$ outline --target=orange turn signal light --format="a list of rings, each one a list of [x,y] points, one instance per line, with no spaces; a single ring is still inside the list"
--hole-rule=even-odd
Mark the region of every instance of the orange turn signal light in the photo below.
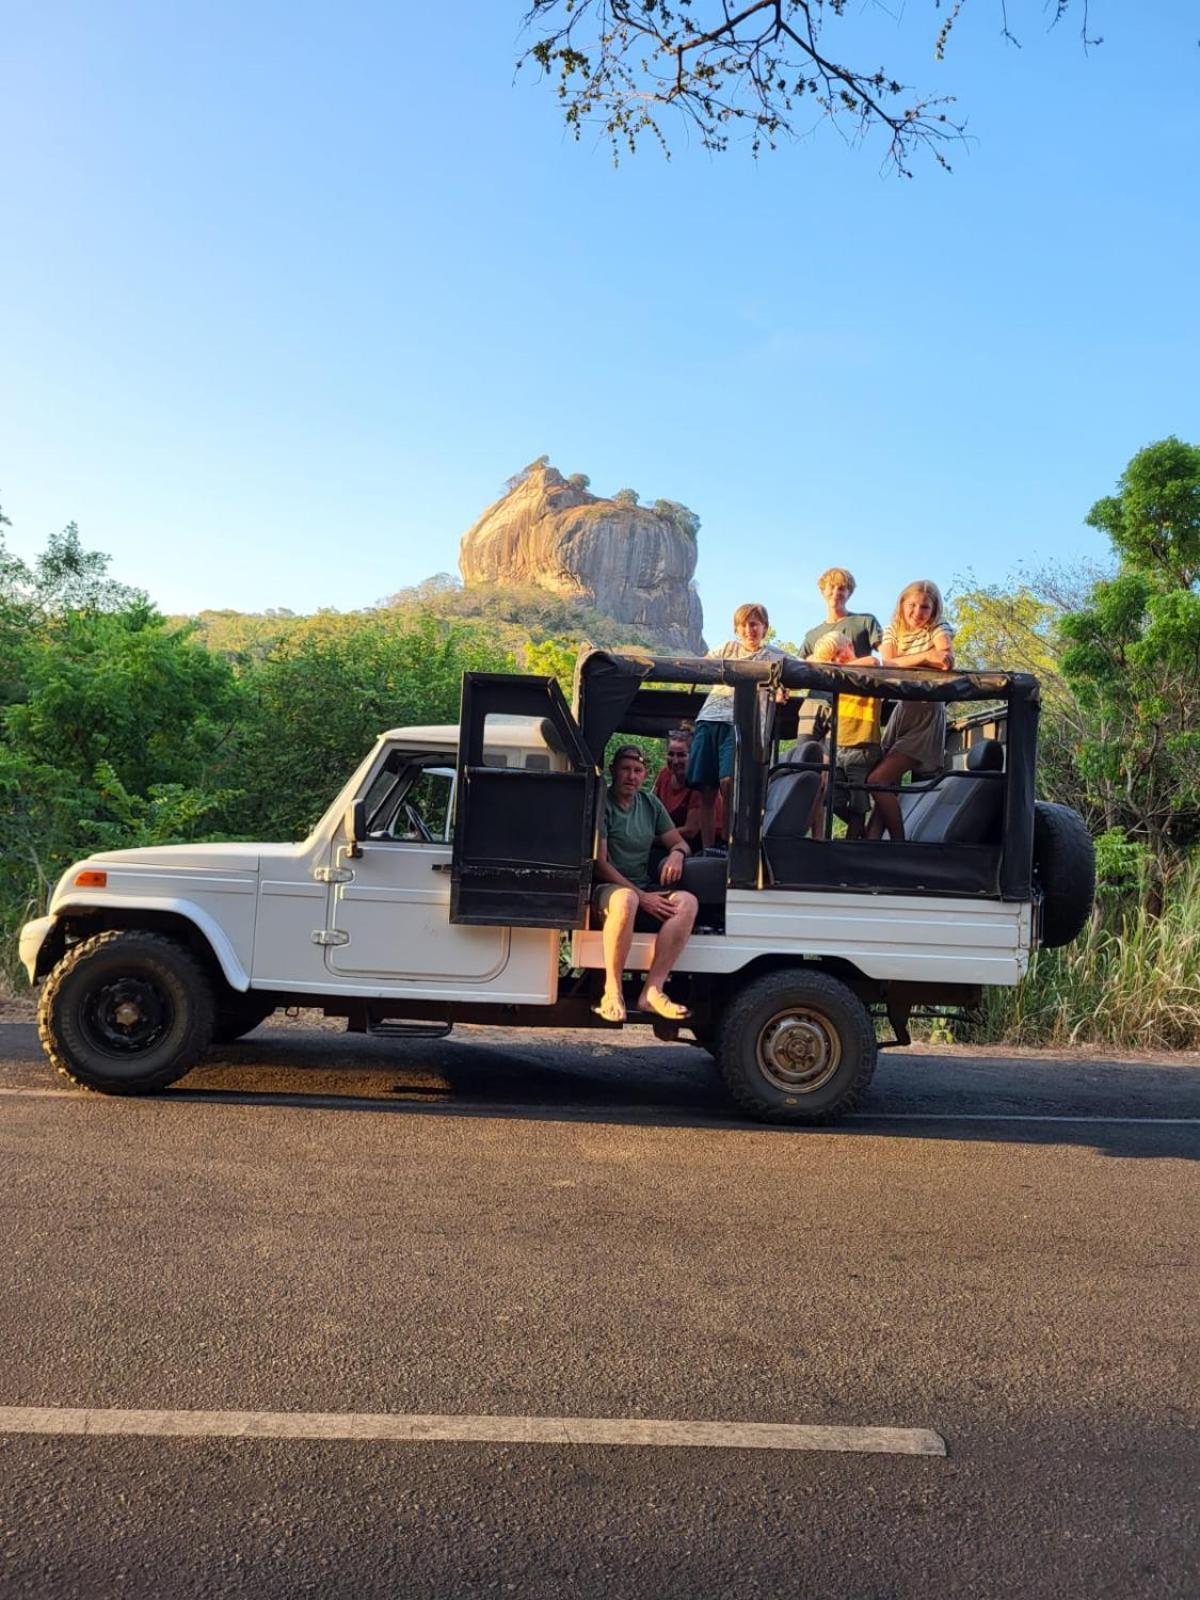
[[[78,887],[95,888],[103,888],[107,886],[107,872],[102,870],[83,870],[76,874],[73,884]]]

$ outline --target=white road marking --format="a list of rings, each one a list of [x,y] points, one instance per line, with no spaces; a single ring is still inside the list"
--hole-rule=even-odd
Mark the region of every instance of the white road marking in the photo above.
[[[845,1117],[841,1124],[835,1123],[813,1130],[836,1134],[842,1125],[857,1123],[905,1122],[1056,1123],[1093,1125],[1172,1126],[1200,1126],[1200,1117],[1147,1117],[1116,1115],[1019,1113],[858,1111]],[[310,1100],[323,1101],[334,1097],[289,1091],[182,1089],[174,1097],[193,1101],[234,1099],[268,1107],[273,1103],[294,1104]],[[105,1096],[88,1096],[76,1089],[0,1087],[0,1097],[64,1098],[95,1106],[104,1103]],[[543,1107],[521,1107],[509,1102],[481,1102],[462,1100],[461,1107],[472,1112],[505,1111],[570,1111],[570,1105],[547,1105]],[[399,1094],[384,1100],[377,1096],[361,1097],[360,1103],[365,1107],[375,1104],[391,1106],[405,1103]],[[615,1101],[608,1107],[587,1106],[590,1111],[633,1109],[645,1111],[656,1109],[643,1106],[630,1107]],[[414,1090],[409,1092],[425,1094],[441,1091]]]
[[[946,1456],[946,1442],[934,1431],[920,1428],[593,1418],[395,1414],[137,1410],[0,1407],[0,1434],[293,1439],[316,1440],[476,1442],[557,1445],[685,1446],[724,1449],[854,1452]]]

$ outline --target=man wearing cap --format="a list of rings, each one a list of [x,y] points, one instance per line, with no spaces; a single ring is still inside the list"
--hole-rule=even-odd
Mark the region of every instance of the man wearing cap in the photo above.
[[[632,744],[620,747],[612,758],[604,816],[601,824],[592,909],[602,919],[606,985],[597,1011],[607,1022],[625,1021],[622,979],[635,931],[656,932],[652,961],[636,1007],[673,1021],[686,1019],[687,1008],[669,999],[663,988],[691,933],[699,906],[694,894],[671,886],[678,884],[690,849],[660,800],[643,789],[648,768],[642,749]],[[651,852],[656,842],[666,850],[655,881],[650,871]]]

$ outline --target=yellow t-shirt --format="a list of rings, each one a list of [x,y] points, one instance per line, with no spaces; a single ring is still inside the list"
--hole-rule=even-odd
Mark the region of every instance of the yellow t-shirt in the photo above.
[[[839,748],[843,747],[879,743],[881,735],[880,723],[881,711],[881,701],[876,697],[839,695],[837,701],[837,740]]]

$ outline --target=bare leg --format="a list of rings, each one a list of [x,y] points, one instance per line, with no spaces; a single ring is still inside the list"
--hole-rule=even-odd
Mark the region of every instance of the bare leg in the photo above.
[[[826,779],[822,778],[819,784],[810,819],[810,831],[812,839],[825,839],[825,801]]]
[[[726,837],[724,842],[728,845],[730,833],[731,817],[731,811],[732,777],[724,777],[719,780]]]
[[[902,841],[904,837],[903,819],[898,796],[890,793],[876,792],[872,795],[874,806],[866,831],[867,839],[880,839],[886,829],[892,841]],[[913,766],[912,758],[901,751],[887,753],[868,775],[867,783],[871,785],[897,783]]]
[[[673,897],[679,909],[662,926],[656,938],[652,960],[638,1002],[639,1009],[650,1010],[668,1018],[682,1020],[687,1014],[687,1009],[669,1000],[663,992],[665,984],[692,931],[698,910],[698,900],[688,891],[676,891]]]
[[[637,894],[631,889],[619,888],[609,899],[603,927],[603,944],[605,971],[605,987],[599,1013],[610,1021],[625,1021],[622,977],[631,947],[638,904]]]
[[[702,846],[706,849],[711,848],[715,842],[716,834],[716,790],[705,788],[700,792],[700,825]]]

